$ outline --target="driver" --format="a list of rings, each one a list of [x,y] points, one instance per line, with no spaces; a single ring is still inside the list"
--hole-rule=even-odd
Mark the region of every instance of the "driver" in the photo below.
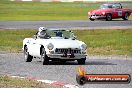
[[[42,38],[47,39],[51,37],[46,33],[46,31],[47,29],[44,27],[40,27],[38,33],[37,34],[37,38]]]

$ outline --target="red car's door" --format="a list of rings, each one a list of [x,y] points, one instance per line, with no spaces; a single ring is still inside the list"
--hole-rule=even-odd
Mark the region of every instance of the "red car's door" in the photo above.
[[[113,7],[114,11],[113,9],[113,15],[112,13],[113,18],[121,18],[123,15],[122,8],[121,4],[117,3],[119,4],[114,4]]]
[[[118,8],[120,9],[115,9],[114,14],[114,18],[121,18],[123,14],[122,9]]]

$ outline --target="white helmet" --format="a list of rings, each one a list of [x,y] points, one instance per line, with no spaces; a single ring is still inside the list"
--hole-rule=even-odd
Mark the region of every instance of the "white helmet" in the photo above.
[[[39,30],[37,31],[41,32],[42,30],[46,30],[46,28],[44,27],[39,27]]]

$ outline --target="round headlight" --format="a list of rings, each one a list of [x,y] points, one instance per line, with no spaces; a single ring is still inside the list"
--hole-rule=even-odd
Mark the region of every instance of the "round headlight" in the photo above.
[[[82,50],[86,50],[87,49],[87,45],[86,44],[82,44],[81,47]]]
[[[92,14],[90,13],[92,12],[88,12],[88,15]]]
[[[54,45],[51,43],[49,43],[47,47],[50,51],[51,50],[54,48]]]
[[[102,12],[103,15],[105,15],[105,12]]]

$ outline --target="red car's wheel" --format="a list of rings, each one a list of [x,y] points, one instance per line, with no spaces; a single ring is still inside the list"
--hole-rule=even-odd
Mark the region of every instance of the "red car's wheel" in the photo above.
[[[129,16],[129,13],[125,13],[124,17],[121,19],[125,20],[128,20]]]
[[[106,17],[106,21],[111,21],[112,19],[112,15],[111,14],[107,14]]]
[[[94,19],[88,18],[92,21],[96,20]]]

